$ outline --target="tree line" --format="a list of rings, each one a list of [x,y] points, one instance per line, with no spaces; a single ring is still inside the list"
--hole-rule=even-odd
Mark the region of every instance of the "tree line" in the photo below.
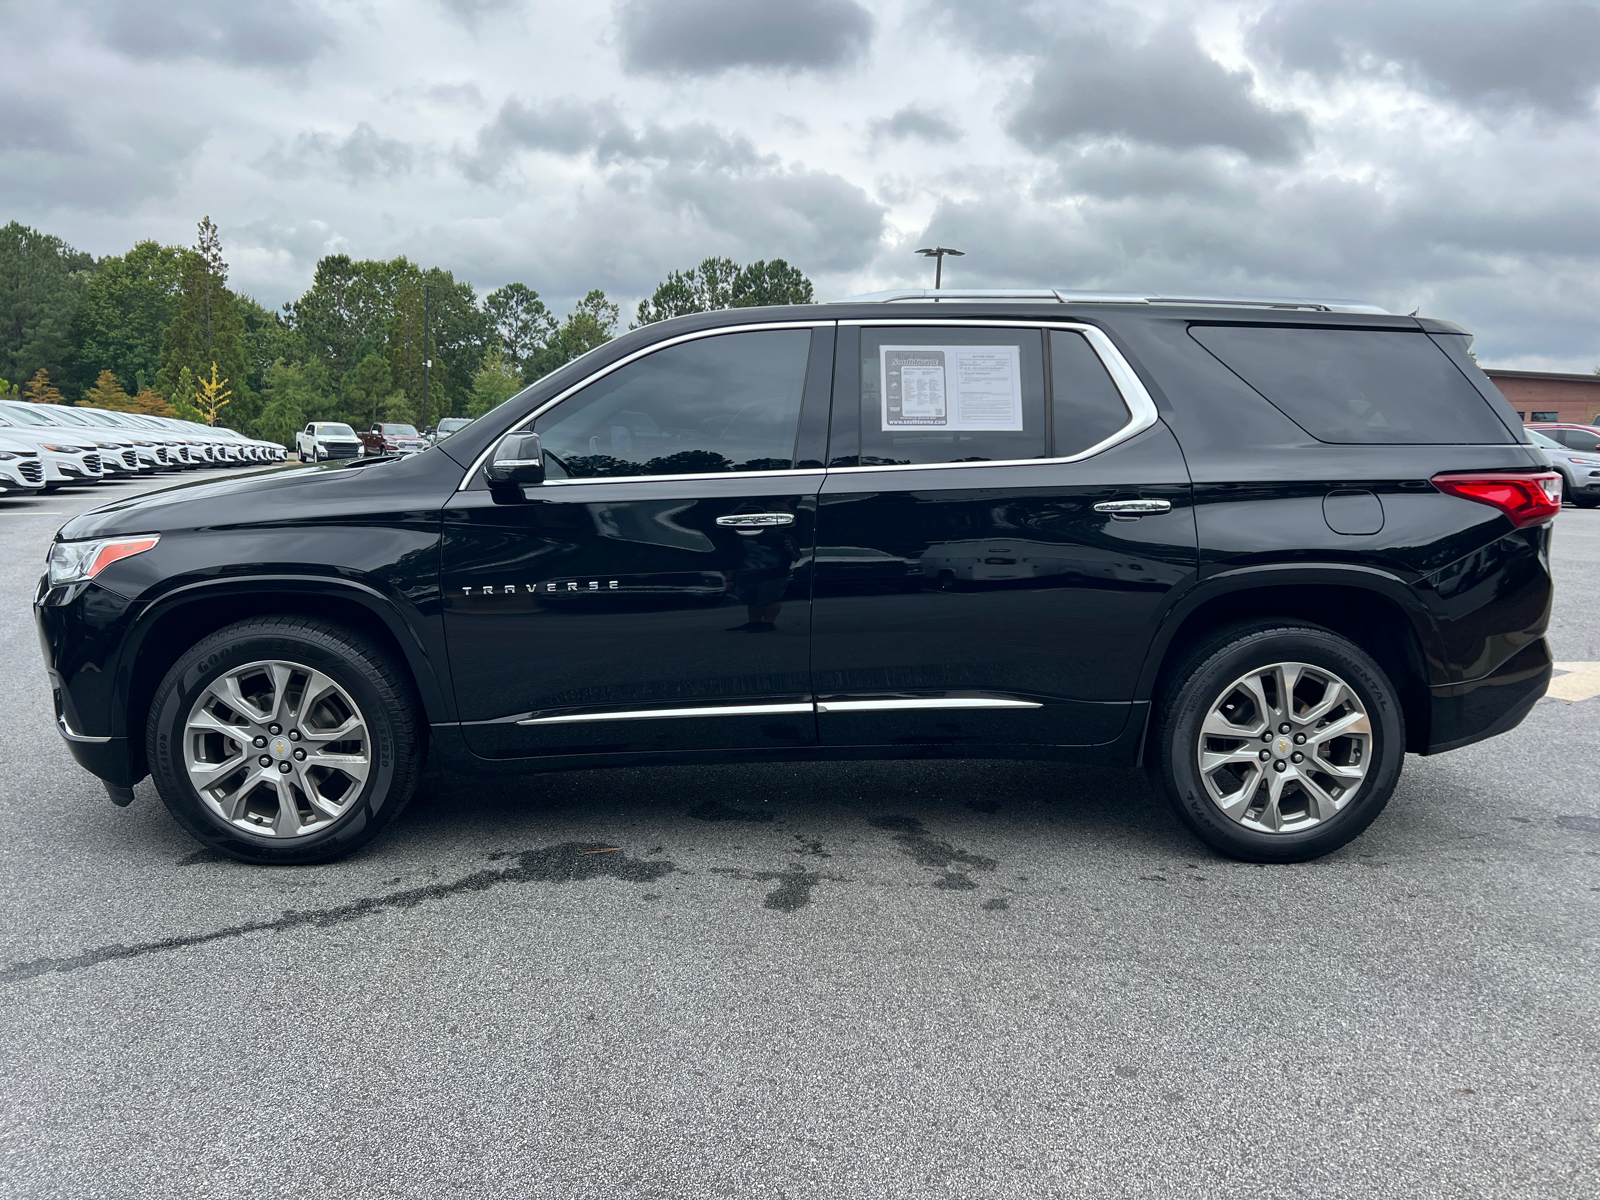
[[[286,444],[308,420],[342,421],[362,429],[382,420],[418,424],[422,417],[424,369],[428,360],[428,419],[480,415],[544,375],[616,336],[621,309],[596,288],[560,316],[523,282],[508,283],[479,298],[472,284],[439,267],[422,267],[403,256],[383,262],[330,254],[319,261],[308,291],[276,312],[228,286],[228,268],[217,227],[206,217],[189,248],[142,240],[124,254],[97,258],[15,220],[0,229],[0,394],[45,403],[74,403],[184,417]],[[813,303],[813,284],[781,258],[744,265],[715,256],[690,269],[672,272],[637,309],[632,327],[686,314],[730,307]]]

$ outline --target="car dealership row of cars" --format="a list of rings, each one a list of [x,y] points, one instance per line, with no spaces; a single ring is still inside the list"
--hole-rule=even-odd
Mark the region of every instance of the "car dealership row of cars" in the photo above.
[[[283,445],[249,437],[224,427],[208,427],[179,419],[77,406],[40,405],[9,400],[0,402],[0,493],[52,491],[63,486],[93,484],[103,479],[211,467],[271,465],[287,458]]]

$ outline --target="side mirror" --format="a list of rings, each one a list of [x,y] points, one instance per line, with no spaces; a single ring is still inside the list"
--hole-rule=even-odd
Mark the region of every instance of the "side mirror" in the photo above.
[[[537,433],[521,432],[506,435],[496,446],[484,470],[485,477],[492,488],[543,484],[545,476],[541,440]]]

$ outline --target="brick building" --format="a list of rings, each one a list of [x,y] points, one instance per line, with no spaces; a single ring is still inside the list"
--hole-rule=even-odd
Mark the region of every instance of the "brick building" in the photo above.
[[[1485,368],[1485,372],[1497,385],[1523,420],[1528,422],[1549,421],[1600,425],[1600,374],[1546,372]]]

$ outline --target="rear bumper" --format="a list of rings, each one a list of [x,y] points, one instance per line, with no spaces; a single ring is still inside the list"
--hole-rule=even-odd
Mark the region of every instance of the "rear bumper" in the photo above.
[[[1431,687],[1430,740],[1423,754],[1435,754],[1453,750],[1504,733],[1517,726],[1546,692],[1552,676],[1552,660],[1546,641],[1542,637],[1520,651],[1487,676],[1471,682]]]

